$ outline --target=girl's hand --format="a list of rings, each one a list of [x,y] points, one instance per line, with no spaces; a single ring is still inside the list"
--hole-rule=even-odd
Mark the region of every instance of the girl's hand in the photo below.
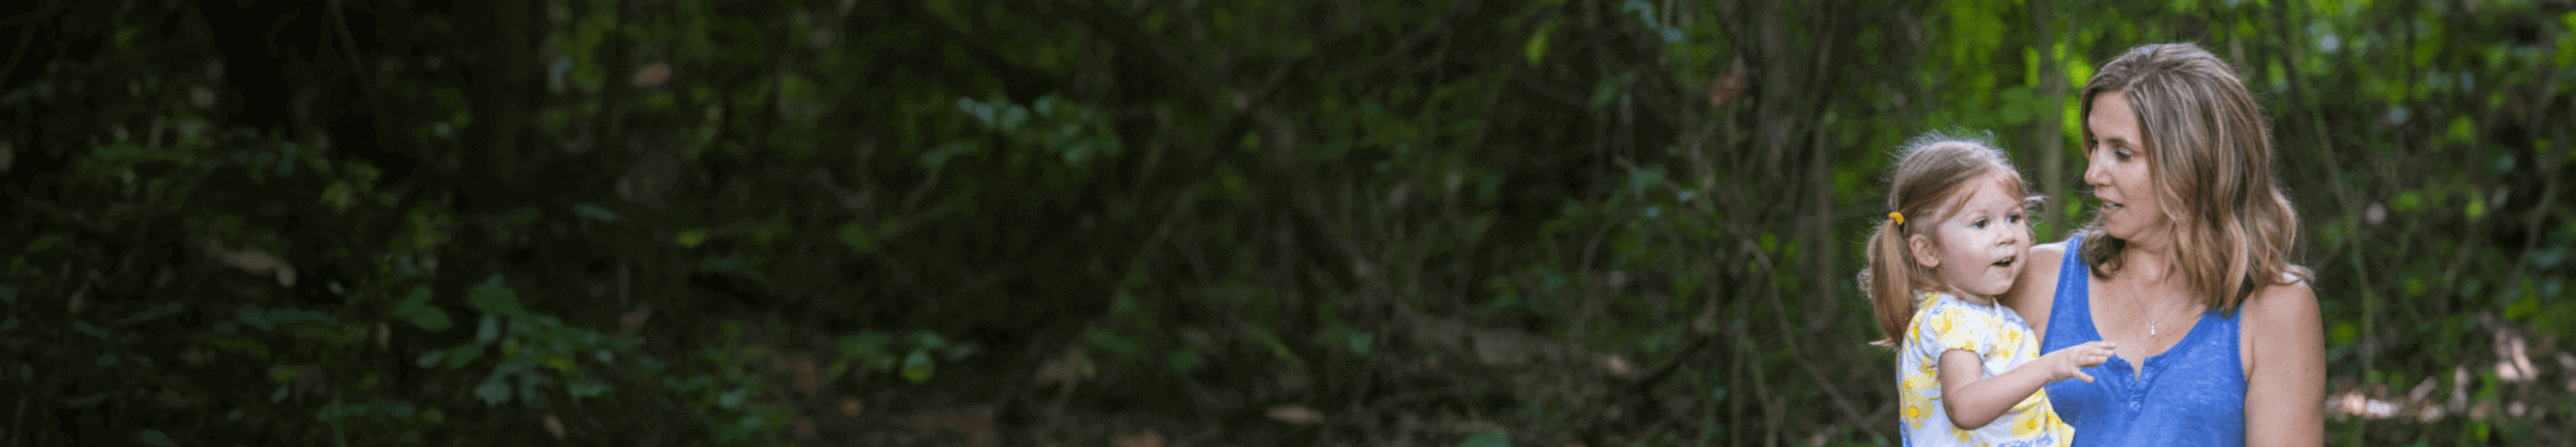
[[[2072,378],[2091,382],[2095,379],[2080,369],[2102,364],[2112,355],[2116,345],[2106,341],[2094,341],[2070,347],[2046,354],[2036,362],[2045,369],[2051,382]]]

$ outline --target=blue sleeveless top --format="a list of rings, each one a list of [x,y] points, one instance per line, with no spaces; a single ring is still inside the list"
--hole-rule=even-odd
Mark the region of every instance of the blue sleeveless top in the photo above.
[[[2073,446],[2245,446],[2244,405],[2247,388],[2239,351],[2240,315],[2224,315],[2213,308],[2203,313],[2193,328],[2168,350],[2145,359],[2143,370],[2116,354],[2103,364],[2082,370],[2096,381],[2062,380],[2043,386],[2062,419],[2076,429]],[[2044,353],[2103,339],[2092,321],[2089,301],[2090,269],[2079,256],[2082,236],[2069,238],[2041,348]]]

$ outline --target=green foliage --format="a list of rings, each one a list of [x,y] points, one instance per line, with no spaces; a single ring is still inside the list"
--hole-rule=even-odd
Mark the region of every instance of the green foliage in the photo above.
[[[2566,439],[2561,363],[2576,317],[2565,287],[2576,231],[2567,202],[2570,80],[2576,80],[2576,11],[2534,2],[1651,2],[877,2],[547,1],[440,8],[403,0],[341,4],[111,3],[45,6],[18,21],[70,41],[25,46],[0,76],[0,184],[20,205],[7,214],[0,294],[0,374],[42,409],[2,438],[36,446],[92,441],[398,445],[512,442],[782,444],[878,433],[855,444],[1080,443],[1147,427],[1256,444],[1435,444],[1471,433],[1461,445],[1885,444],[1891,434],[1889,363],[1852,281],[1894,144],[1930,129],[1988,130],[2053,200],[2039,237],[2057,241],[2086,219],[2076,89],[2099,62],[2136,43],[2195,41],[2233,62],[2268,113],[2282,177],[2302,215],[2301,263],[2317,269],[2332,391],[2395,403],[2400,417],[2334,416],[2337,443],[2548,443]],[[1332,411],[1320,417],[1265,411],[1288,405]]]
[[[1506,434],[1495,432],[1484,432],[1472,435],[1461,441],[1457,446],[1462,447],[1508,447],[1512,444]]]

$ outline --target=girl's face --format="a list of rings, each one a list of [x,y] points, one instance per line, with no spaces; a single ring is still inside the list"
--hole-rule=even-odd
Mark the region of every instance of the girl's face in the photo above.
[[[1960,291],[1981,296],[1995,296],[2007,291],[2023,267],[2018,258],[2030,248],[2031,232],[2024,215],[2023,198],[2013,194],[2010,184],[2017,180],[2006,172],[1993,172],[1981,176],[1966,185],[1968,197],[1952,212],[1944,214],[1938,221],[1922,222],[1934,226],[1908,239],[1917,262],[1935,269],[1942,282]]]
[[[2082,179],[2101,203],[2100,211],[2107,235],[2134,243],[2144,237],[2162,237],[2169,221],[2158,195],[2153,189],[2139,122],[2122,92],[2104,92],[2097,95],[2086,125],[2092,139],[2086,142],[2087,168]]]

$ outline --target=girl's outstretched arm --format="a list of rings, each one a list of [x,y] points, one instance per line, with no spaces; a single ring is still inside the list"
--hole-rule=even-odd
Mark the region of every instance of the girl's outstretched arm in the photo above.
[[[2051,382],[2071,378],[2092,382],[2093,378],[2082,372],[2081,368],[2100,364],[2107,360],[2115,345],[2104,341],[2094,341],[2053,352],[2023,365],[1990,377],[1982,377],[1984,371],[1978,355],[1970,351],[1957,349],[1945,351],[1940,358],[1938,374],[1941,382],[1944,409],[1954,425],[1964,430],[1972,430],[1986,425]]]

